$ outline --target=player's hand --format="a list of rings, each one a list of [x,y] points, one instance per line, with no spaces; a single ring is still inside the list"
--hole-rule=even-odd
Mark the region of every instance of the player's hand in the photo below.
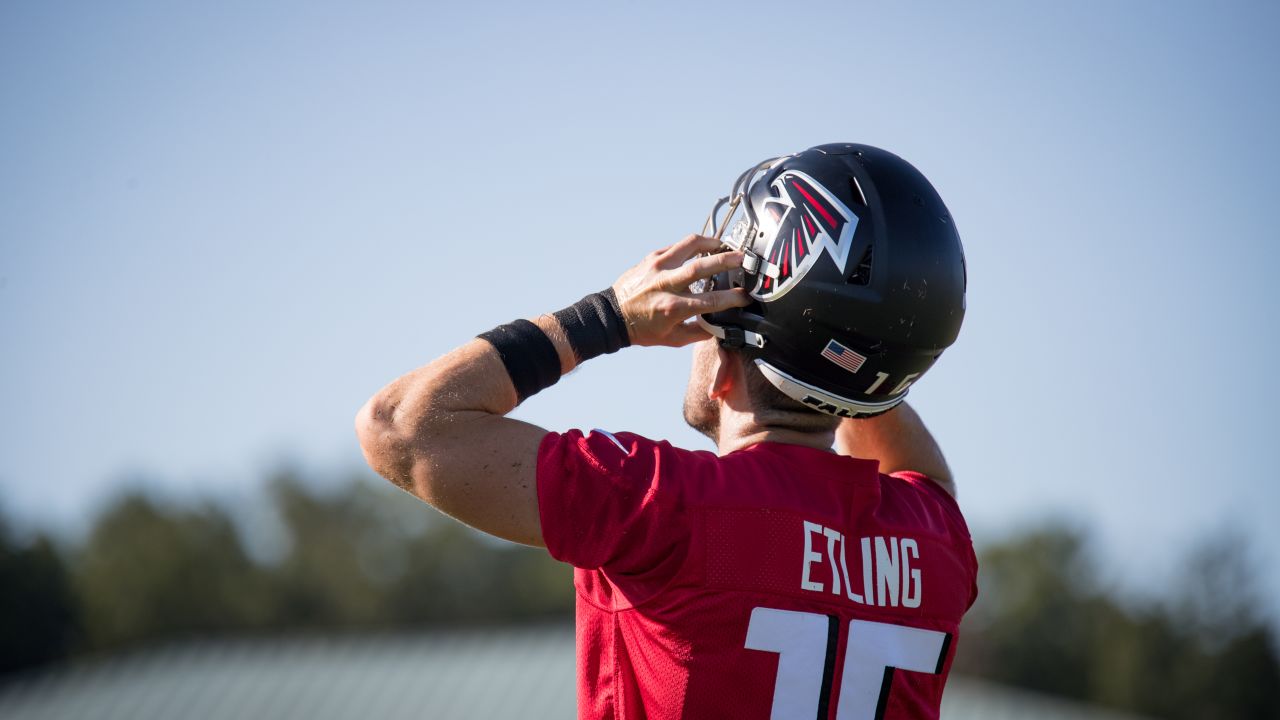
[[[678,243],[650,254],[639,264],[624,273],[612,286],[628,326],[631,343],[635,345],[680,347],[709,337],[708,333],[691,320],[694,316],[748,305],[750,301],[746,291],[740,288],[697,293],[690,292],[689,286],[694,282],[741,265],[744,259],[741,252],[722,252],[706,256],[722,247],[714,238],[690,234]]]

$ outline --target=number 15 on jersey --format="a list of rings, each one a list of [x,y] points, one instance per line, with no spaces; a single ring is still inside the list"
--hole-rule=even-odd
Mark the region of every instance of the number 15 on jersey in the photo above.
[[[825,720],[828,716],[840,620],[834,616],[756,606],[752,611],[745,645],[747,649],[777,653],[779,658],[770,720]],[[947,633],[872,621],[851,620],[848,625],[848,636],[836,709],[836,720],[878,720],[883,716],[895,669],[940,675],[950,644],[950,637]]]

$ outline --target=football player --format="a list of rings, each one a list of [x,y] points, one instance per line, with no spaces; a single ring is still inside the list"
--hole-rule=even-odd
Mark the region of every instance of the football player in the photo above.
[[[555,313],[502,325],[385,387],[358,412],[357,431],[367,459],[379,473],[452,517],[495,536],[539,547],[575,567],[579,710],[581,718],[791,718],[936,718],[961,618],[976,597],[976,561],[944,457],[914,411],[902,402],[909,389],[956,339],[964,313],[965,271],[962,247],[950,214],[925,176],[899,157],[871,146],[831,143],[748,168],[712,212],[704,231],[651,254],[605,290]],[[684,405],[685,420],[715,442],[718,452],[692,451],[627,432],[552,432],[504,416],[584,361],[631,346],[693,346],[693,368]]]

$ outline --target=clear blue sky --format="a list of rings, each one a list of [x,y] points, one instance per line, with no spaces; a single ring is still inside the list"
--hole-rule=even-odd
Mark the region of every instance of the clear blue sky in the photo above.
[[[242,493],[280,456],[335,471],[359,466],[351,416],[382,383],[502,321],[560,307],[606,284],[645,253],[698,227],[711,202],[748,163],[822,142],[852,140],[887,147],[912,161],[935,182],[961,228],[971,269],[968,319],[958,344],[911,394],[957,470],[964,505],[981,539],[1061,513],[1088,522],[1119,573],[1152,590],[1198,533],[1231,524],[1254,536],[1268,586],[1280,596],[1280,530],[1276,464],[1277,244],[1280,12],[1273,3],[1092,2],[751,4],[475,3],[58,3],[11,0],[0,7],[0,499],[22,520],[75,526],[125,478],[142,474],[168,493]],[[688,351],[634,350],[594,362],[518,411],[543,426],[626,429],[706,448],[678,419]]]

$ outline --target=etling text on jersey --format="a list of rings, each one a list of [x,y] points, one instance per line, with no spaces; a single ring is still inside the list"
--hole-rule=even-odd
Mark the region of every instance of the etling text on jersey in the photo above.
[[[879,606],[917,608],[921,605],[922,588],[920,570],[912,567],[912,561],[919,559],[919,548],[915,539],[877,536],[858,538],[861,564],[854,566],[854,575],[850,575],[846,552],[846,538],[837,530],[804,520],[804,546],[801,588],[807,591],[843,594],[854,603]],[[825,560],[830,566],[830,584],[812,580],[814,568],[825,561],[821,550],[825,538]],[[861,582],[854,586],[860,575]]]

